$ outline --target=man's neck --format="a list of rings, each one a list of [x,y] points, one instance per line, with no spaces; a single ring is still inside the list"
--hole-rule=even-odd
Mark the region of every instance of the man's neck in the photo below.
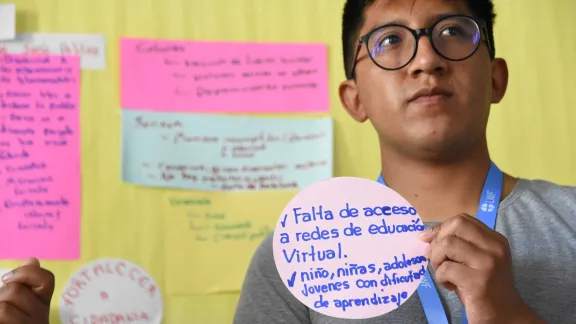
[[[471,151],[460,159],[447,162],[435,162],[415,160],[388,152],[382,154],[382,175],[387,185],[405,198],[415,207],[424,222],[441,222],[463,212],[474,216],[477,212],[479,201],[490,166],[490,159],[487,148],[485,146],[476,150]],[[505,182],[503,190],[502,199],[511,191],[516,181],[509,176],[505,175]]]

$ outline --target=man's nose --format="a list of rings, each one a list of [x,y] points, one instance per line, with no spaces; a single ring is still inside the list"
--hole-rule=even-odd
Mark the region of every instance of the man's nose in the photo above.
[[[447,68],[447,62],[435,51],[429,38],[425,36],[418,37],[417,53],[410,65],[408,66],[408,70],[411,76],[417,77],[421,74],[442,74],[446,72]]]

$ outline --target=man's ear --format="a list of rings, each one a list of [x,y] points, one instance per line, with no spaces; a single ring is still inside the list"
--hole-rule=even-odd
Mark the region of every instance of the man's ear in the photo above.
[[[497,58],[492,61],[492,103],[496,104],[500,102],[503,98],[506,92],[508,84],[509,73],[506,60],[499,58]]]
[[[342,82],[339,87],[339,95],[341,103],[350,116],[360,123],[364,122],[369,118],[366,111],[360,100],[357,85],[355,80],[351,79]]]

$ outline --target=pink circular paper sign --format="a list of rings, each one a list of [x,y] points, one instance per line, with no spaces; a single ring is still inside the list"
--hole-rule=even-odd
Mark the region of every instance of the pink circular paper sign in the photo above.
[[[311,309],[331,317],[353,319],[369,318],[387,313],[401,306],[416,290],[426,271],[428,262],[424,255],[427,244],[420,241],[419,235],[425,228],[417,212],[405,199],[388,187],[370,180],[348,177],[339,177],[319,182],[308,187],[295,196],[285,208],[275,229],[273,245],[274,258],[280,276],[285,285],[295,297]]]

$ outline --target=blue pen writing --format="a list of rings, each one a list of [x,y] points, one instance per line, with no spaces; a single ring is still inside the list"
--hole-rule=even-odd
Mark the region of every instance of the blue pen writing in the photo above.
[[[313,245],[306,251],[301,250],[294,248],[289,251],[285,249],[282,250],[286,262],[290,263],[294,262],[299,263],[304,263],[321,262],[325,260],[340,259],[348,257],[342,251],[342,247],[341,243],[337,243],[335,249],[331,249],[319,250]]]
[[[321,220],[333,220],[334,216],[331,210],[323,209],[322,205],[318,206],[312,206],[310,212],[305,212],[307,211],[301,212],[302,208],[298,207],[293,209],[294,214],[294,218],[295,224],[303,223]]]

